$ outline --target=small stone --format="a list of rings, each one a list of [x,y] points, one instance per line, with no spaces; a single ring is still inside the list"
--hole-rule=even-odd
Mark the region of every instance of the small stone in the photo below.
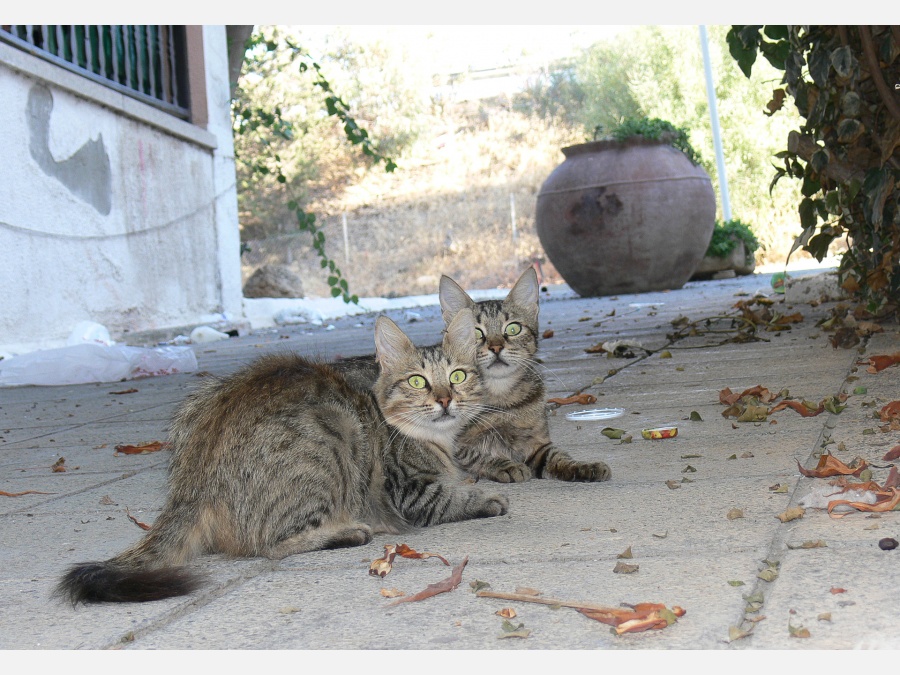
[[[882,550],[891,550],[896,549],[898,545],[898,540],[891,538],[882,538],[879,542],[879,548]]]

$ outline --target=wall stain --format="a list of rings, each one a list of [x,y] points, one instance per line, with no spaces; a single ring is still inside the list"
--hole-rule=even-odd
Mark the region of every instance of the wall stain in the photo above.
[[[110,161],[100,134],[96,140],[89,140],[70,157],[61,161],[56,161],[49,148],[50,120],[53,103],[53,97],[48,87],[37,83],[30,91],[27,104],[27,122],[30,133],[29,149],[32,157],[44,173],[56,179],[75,195],[92,206],[103,215],[108,215],[111,210],[111,174]]]

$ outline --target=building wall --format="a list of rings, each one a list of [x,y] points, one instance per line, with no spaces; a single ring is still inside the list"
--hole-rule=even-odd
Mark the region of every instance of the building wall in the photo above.
[[[239,237],[230,115],[227,50],[224,26],[196,27],[195,38],[202,36],[203,87],[194,88],[206,97],[205,128],[188,123],[0,42],[0,226],[0,353],[14,354],[63,344],[78,321],[91,320],[105,325],[117,341],[126,342],[138,332],[242,318]]]

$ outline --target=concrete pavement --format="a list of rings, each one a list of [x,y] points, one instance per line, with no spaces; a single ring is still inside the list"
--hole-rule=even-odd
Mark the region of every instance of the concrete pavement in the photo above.
[[[192,567],[208,575],[208,584],[191,596],[154,603],[71,607],[49,597],[68,564],[112,557],[143,534],[129,516],[151,525],[164,501],[167,452],[117,456],[114,446],[163,440],[172,409],[198,380],[194,373],[119,383],[0,389],[0,490],[24,496],[0,496],[0,649],[243,649],[730,650],[900,648],[900,608],[894,599],[900,583],[900,551],[880,550],[879,539],[900,539],[900,514],[854,512],[840,519],[812,507],[800,518],[783,523],[778,517],[826,482],[801,476],[797,463],[813,469],[823,449],[849,464],[858,455],[873,465],[873,480],[883,483],[891,463],[881,457],[900,442],[900,431],[883,431],[876,411],[900,397],[900,365],[870,375],[859,360],[900,351],[900,333],[895,322],[851,349],[832,347],[831,334],[818,325],[837,304],[788,290],[787,302],[772,293],[769,275],[690,284],[678,291],[582,300],[565,287],[552,287],[542,296],[541,329],[553,331],[540,350],[550,397],[583,392],[597,396],[596,404],[561,406],[550,419],[553,441],[579,459],[603,459],[614,471],[611,482],[586,485],[539,479],[516,485],[483,484],[510,498],[505,517],[428,528],[400,538],[381,535],[364,547],[291,556],[281,561],[203,556]],[[334,329],[296,325],[194,347],[201,371],[223,374],[267,351],[288,349],[325,358],[371,353],[374,315],[333,321]],[[471,584],[479,580],[500,593],[535,588],[546,598],[611,606],[651,602],[683,607],[687,614],[665,629],[622,635],[570,608],[477,597]],[[843,411],[806,418],[787,408],[755,423],[723,417],[718,393],[726,387],[737,393],[756,385],[814,402],[842,392],[850,394]],[[459,586],[451,592],[391,607],[381,589],[397,589],[408,596],[451,574],[439,560],[398,559],[385,579],[369,576],[369,563],[396,542],[442,555],[454,565],[469,557]],[[804,317],[782,332],[757,331],[760,341],[733,342],[738,324],[701,320],[726,314],[759,290],[776,301],[771,310]],[[402,312],[389,312],[419,344],[436,342],[442,325],[437,308],[416,308],[421,320],[406,324]],[[568,421],[566,412],[597,407],[624,408],[623,417],[605,421]],[[614,339],[638,343],[624,359],[584,350]],[[505,637],[499,610],[512,607],[528,637]],[[642,428],[677,425],[676,439],[643,440]],[[629,444],[599,433],[605,426],[621,429],[633,438]],[[696,335],[674,336],[686,320],[697,328]],[[629,574],[614,571],[619,562],[639,567]],[[62,457],[65,471],[52,471]]]

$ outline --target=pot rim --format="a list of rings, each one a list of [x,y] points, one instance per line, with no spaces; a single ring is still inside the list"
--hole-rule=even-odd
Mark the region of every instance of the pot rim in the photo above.
[[[629,147],[642,146],[658,146],[662,145],[670,147],[679,152],[682,152],[674,147],[665,139],[652,139],[641,136],[633,136],[621,141],[613,139],[590,141],[565,147],[560,150],[567,158],[577,155],[606,150],[624,149]]]

